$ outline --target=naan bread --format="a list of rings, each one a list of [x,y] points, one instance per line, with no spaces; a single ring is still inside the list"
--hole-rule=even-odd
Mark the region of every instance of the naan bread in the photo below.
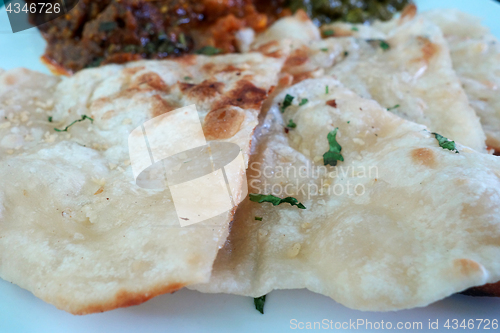
[[[386,311],[423,306],[470,287],[500,280],[500,211],[500,161],[497,157],[477,152],[465,146],[457,144],[458,153],[440,147],[434,135],[423,126],[400,118],[373,101],[361,98],[331,78],[305,80],[285,90],[276,97],[263,125],[256,136],[258,144],[247,173],[250,193],[273,194],[280,197],[292,196],[305,205],[306,210],[285,204],[277,206],[245,200],[238,209],[225,247],[218,254],[210,282],[191,287],[204,292],[224,292],[257,297],[276,289],[305,288],[328,296],[348,307],[361,310]],[[339,161],[336,167],[323,165],[323,154],[329,150],[328,133],[336,128],[344,162]],[[280,108],[287,93],[294,97],[292,104],[281,113]],[[296,124],[296,128],[283,129],[291,120]],[[306,98],[308,103],[298,106]]]
[[[298,10],[293,16],[289,16],[282,18],[277,21],[266,30],[258,35],[258,36],[250,47],[253,49],[257,49],[261,47],[268,47],[271,45],[290,39],[296,44],[306,44],[314,40],[320,40],[321,38],[320,32],[318,29],[303,10]]]
[[[392,112],[404,118],[427,126],[432,130],[479,151],[485,151],[485,136],[478,117],[470,106],[467,97],[453,68],[447,44],[438,26],[422,17],[397,19],[376,27],[338,23],[322,27],[323,34],[333,32],[335,37],[321,40],[314,33],[308,33],[312,38],[307,42],[303,35],[298,38],[286,31],[295,31],[289,26],[305,27],[304,18],[297,15],[292,18],[287,18],[288,29],[272,34],[275,30],[271,27],[267,32],[256,37],[254,49],[267,54],[274,54],[278,44],[284,50],[290,42],[292,50],[283,53],[287,58],[283,71],[293,76],[289,81],[295,83],[308,78],[316,78],[324,76],[332,76],[364,98],[374,99]],[[380,40],[386,40],[390,48],[384,51],[380,45]],[[278,26],[281,21],[274,23]]]
[[[454,67],[461,81],[471,104],[481,119],[482,124],[487,136],[487,145],[500,152],[500,42],[488,29],[480,24],[480,19],[457,10],[452,9],[426,12],[422,14],[441,27],[449,45]]]
[[[234,211],[229,211],[220,216],[221,224],[210,220],[186,227],[180,227],[169,189],[147,189],[136,186],[129,159],[128,137],[130,132],[148,120],[183,106],[196,104],[206,139],[236,143],[241,148],[247,164],[250,141],[262,103],[275,83],[283,61],[251,53],[213,57],[189,56],[169,61],[143,61],[121,65],[112,65],[82,71],[70,78],[62,80],[22,69],[4,72],[0,77],[0,137],[0,276],[30,291],[36,296],[62,309],[75,314],[84,314],[139,304],[159,294],[175,291],[189,284],[208,282],[218,249],[224,244]],[[234,185],[233,199],[236,203],[243,192],[244,174],[239,170],[225,170],[229,183]],[[71,126],[67,132],[55,132],[54,128],[63,128],[84,115],[93,118],[93,124],[87,119]],[[166,134],[167,139],[180,131]]]

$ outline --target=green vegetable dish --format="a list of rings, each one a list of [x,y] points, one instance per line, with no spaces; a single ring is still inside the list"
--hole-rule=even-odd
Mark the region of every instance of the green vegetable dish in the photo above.
[[[303,9],[318,25],[328,23],[339,20],[355,23],[369,22],[377,19],[385,21],[391,19],[395,13],[402,10],[411,1],[405,0],[374,0],[370,1],[366,0],[362,1],[342,0],[287,0],[287,6],[293,11]]]

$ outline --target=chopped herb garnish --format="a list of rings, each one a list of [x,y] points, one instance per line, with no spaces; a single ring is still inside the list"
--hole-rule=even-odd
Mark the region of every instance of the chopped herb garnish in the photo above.
[[[91,68],[100,66],[100,65],[104,59],[103,57],[99,57],[95,59],[89,63],[86,67],[87,68]]]
[[[307,103],[308,101],[308,99],[304,98],[300,101],[299,106],[301,106]]]
[[[81,119],[76,120],[71,123],[63,129],[62,130],[60,129],[54,128],[55,131],[60,132],[67,132],[69,127],[70,127],[76,123],[78,122],[85,121],[83,120],[87,119],[91,121],[92,124],[93,122],[93,118],[89,117],[85,115],[82,115]]]
[[[273,195],[254,194],[250,193],[249,196],[251,201],[259,203],[267,202],[272,203],[274,207],[275,206],[279,205],[282,203],[288,203],[293,206],[297,206],[300,209],[306,209],[306,207],[296,199],[292,197],[287,197],[282,199]]]
[[[51,116],[49,116],[48,119],[49,122],[52,122],[53,121],[53,117]]]
[[[321,48],[320,50],[324,52],[328,52],[328,48]]]
[[[380,46],[384,51],[389,49],[390,48],[389,44],[385,41],[381,40],[380,42]]]
[[[389,111],[400,107],[400,105],[398,104],[394,106],[386,109]]]
[[[197,54],[210,55],[216,55],[221,53],[222,51],[221,49],[211,46],[204,46],[204,47],[196,51]]]
[[[98,30],[101,32],[108,32],[114,30],[118,26],[116,22],[103,22],[99,24],[99,26]]]
[[[152,54],[156,52],[157,50],[157,46],[152,42],[148,42],[144,47],[144,51],[148,54]]]
[[[455,153],[459,153],[459,152],[456,147],[455,142],[450,140],[447,138],[437,133],[431,133],[434,135],[438,142],[441,148],[446,149],[451,151],[455,151]]]
[[[323,31],[323,35],[326,36],[330,36],[334,35],[334,30],[330,29],[328,30]]]
[[[180,33],[179,36],[179,42],[183,48],[186,47],[186,39],[184,33]]]
[[[163,41],[167,39],[168,37],[166,33],[164,32],[166,31],[160,30],[158,33],[158,37],[157,35],[158,40]]]
[[[162,53],[166,53],[169,54],[175,52],[176,48],[177,49],[172,42],[168,41],[163,41],[158,47],[158,52]]]
[[[294,98],[294,97],[288,94],[287,94],[284,99],[283,103],[280,109],[282,113],[283,113],[288,106],[290,106]]]
[[[296,126],[296,122],[295,124],[292,119],[290,119],[288,124],[287,125],[288,128],[296,128],[297,124]]]
[[[138,45],[130,44],[123,47],[123,52],[130,53],[138,53],[139,49],[139,47]]]
[[[266,295],[256,298],[254,298],[254,303],[256,310],[260,312],[262,314],[264,314],[264,307],[265,303]]]
[[[390,45],[384,40],[380,39],[368,39],[367,42],[372,44],[373,45],[377,45],[379,46],[385,51],[389,49],[390,49]],[[373,44],[374,43],[376,44]]]
[[[148,22],[145,26],[145,30],[151,35],[154,35],[154,29],[153,31],[154,26],[152,22]]]
[[[350,121],[347,121],[347,124],[350,124]]]
[[[260,217],[255,216],[255,220],[259,221],[263,221],[261,220],[264,218]]]
[[[188,76],[186,76],[185,75],[184,80],[192,80],[192,78]]]
[[[344,57],[347,57],[349,54],[349,52],[345,51],[344,53]]]
[[[329,144],[329,151],[327,152],[323,155],[324,165],[328,165],[335,166],[337,165],[337,161],[344,161],[344,159],[342,155],[341,154],[341,150],[342,148],[336,140],[336,136],[338,129],[337,127],[336,129],[328,133],[327,137]]]
[[[358,31],[360,30],[356,27],[352,27],[351,30],[354,31]]]
[[[329,88],[327,85],[325,88],[325,94],[328,94],[329,92]]]

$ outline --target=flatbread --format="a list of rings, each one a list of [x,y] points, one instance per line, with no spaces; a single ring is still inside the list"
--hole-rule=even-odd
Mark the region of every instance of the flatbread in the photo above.
[[[456,143],[458,152],[442,148],[435,136],[423,126],[400,118],[373,101],[359,97],[331,78],[305,80],[285,90],[275,98],[264,123],[256,137],[258,143],[247,174],[250,193],[271,194],[281,197],[293,196],[307,208],[303,210],[285,203],[278,206],[246,200],[239,206],[226,245],[218,254],[210,282],[190,287],[205,292],[223,292],[256,297],[277,289],[305,288],[328,296],[348,307],[361,310],[386,311],[423,306],[470,287],[500,280],[500,265],[497,259],[500,254],[500,162],[497,157],[475,151]],[[329,150],[327,134],[335,129],[344,161],[334,166],[324,167],[323,154]],[[281,113],[282,102],[287,94],[294,97],[292,104]],[[292,119],[297,127],[283,131]]]
[[[402,19],[398,19],[372,27],[345,23],[337,23],[321,27],[323,33],[335,34],[333,38],[320,39],[312,37],[307,41],[304,36],[294,37],[292,25],[311,28],[305,23],[303,17],[287,18],[287,29],[275,33],[272,26],[265,34],[256,36],[254,49],[269,54],[275,54],[277,45],[286,50],[286,43],[291,44],[291,50],[283,53],[287,58],[283,71],[291,75],[290,83],[296,83],[308,78],[316,78],[324,76],[332,76],[363,97],[375,100],[392,112],[404,118],[427,126],[432,130],[479,151],[485,151],[485,137],[479,119],[470,105],[459,79],[453,68],[447,43],[438,26],[420,16],[414,18],[409,15]],[[380,45],[382,40],[387,42],[390,48],[384,51]],[[309,31],[308,36],[318,36]]]
[[[304,44],[314,40],[320,40],[321,38],[320,32],[318,29],[303,10],[299,10],[292,16],[288,16],[280,19],[263,32],[258,35],[250,47],[253,49],[265,48],[277,43],[290,39],[296,44]]]
[[[454,67],[460,79],[471,104],[481,119],[482,125],[487,136],[487,145],[499,151],[500,145],[500,42],[487,28],[481,25],[479,18],[453,9],[447,10],[431,11],[421,14],[440,26],[449,44]]]
[[[247,164],[250,141],[262,103],[271,87],[275,84],[283,61],[252,53],[242,55],[206,56],[189,56],[167,61],[144,61],[85,70],[68,79],[61,79],[21,69],[4,72],[0,77],[0,109],[3,115],[0,122],[0,277],[30,291],[39,298],[73,314],[86,314],[139,304],[157,295],[175,291],[189,284],[207,282],[218,250],[224,243],[234,211],[230,210],[218,216],[217,223],[211,220],[181,228],[170,189],[147,189],[136,185],[130,162],[128,141],[130,132],[150,119],[163,116],[180,107],[196,104],[205,136],[208,141],[232,142],[239,146]],[[244,169],[226,169],[227,180],[231,186],[232,199],[237,203],[244,194]],[[72,125],[67,132],[55,132],[83,116],[92,117],[93,123],[87,118]],[[182,131],[178,128],[165,134],[165,145]],[[199,194],[195,191],[192,195],[194,201]],[[193,139],[187,134],[186,141]]]

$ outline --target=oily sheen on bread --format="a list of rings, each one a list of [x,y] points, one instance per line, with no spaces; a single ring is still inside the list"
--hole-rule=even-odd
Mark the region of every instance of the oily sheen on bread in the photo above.
[[[0,75],[0,205],[0,277],[30,291],[39,298],[73,314],[88,314],[141,303],[157,295],[177,290],[189,284],[208,282],[215,256],[227,237],[229,224],[234,212],[230,211],[223,214],[221,223],[215,225],[209,221],[181,228],[169,189],[147,189],[136,186],[129,158],[128,136],[130,132],[148,120],[184,106],[196,104],[206,139],[236,143],[241,148],[247,164],[250,141],[262,103],[271,87],[276,84],[282,61],[253,53],[242,55],[206,56],[189,56],[167,61],[143,61],[121,65],[112,65],[82,71],[70,78],[61,79],[22,69],[6,71]],[[236,202],[243,191],[244,174],[238,170],[226,173],[229,182],[234,185],[233,198]],[[76,121],[67,131],[56,132]],[[166,139],[179,132],[165,133]]]
[[[455,10],[447,10],[431,11],[421,14],[440,26],[449,45],[454,67],[462,83],[471,104],[480,118],[487,137],[487,145],[500,151],[500,95],[498,91],[500,84],[500,42],[488,29],[480,24],[480,19],[471,15]]]
[[[228,240],[216,259],[210,282],[190,287],[206,292],[224,292],[257,297],[276,289],[305,288],[328,296],[348,307],[361,310],[386,311],[423,306],[470,287],[498,281],[500,277],[500,218],[497,210],[500,197],[500,162],[497,157],[477,152],[459,144],[445,149],[442,145],[448,141],[432,133],[424,126],[403,119],[386,110],[374,101],[362,98],[332,78],[305,80],[285,90],[276,97],[261,128],[255,138],[257,145],[247,173],[250,193],[273,194],[281,198],[292,196],[304,205],[306,210],[284,203],[277,206],[245,200],[238,208]],[[335,142],[340,145],[343,160],[338,160],[336,166],[325,166],[324,153],[337,149]],[[286,95],[294,97],[292,103],[282,111]],[[331,133],[336,130],[336,141],[331,143]]]
[[[432,130],[479,151],[485,151],[485,136],[478,117],[469,102],[458,77],[454,70],[448,45],[439,27],[429,20],[421,16],[396,19],[381,25],[369,26],[340,23],[323,26],[321,30],[325,38],[321,40],[318,33],[310,32],[315,27],[304,23],[307,18],[298,14],[291,18],[287,18],[287,31],[270,28],[267,32],[257,36],[254,42],[254,49],[264,53],[276,55],[276,49],[288,50],[280,55],[287,58],[283,69],[284,73],[290,74],[290,83],[296,83],[308,78],[316,78],[326,76],[335,78],[364,98],[374,99],[382,106],[401,117],[427,126]],[[297,37],[292,33],[286,33],[299,28],[291,29],[292,24],[308,32]],[[279,20],[274,25],[281,25]]]

